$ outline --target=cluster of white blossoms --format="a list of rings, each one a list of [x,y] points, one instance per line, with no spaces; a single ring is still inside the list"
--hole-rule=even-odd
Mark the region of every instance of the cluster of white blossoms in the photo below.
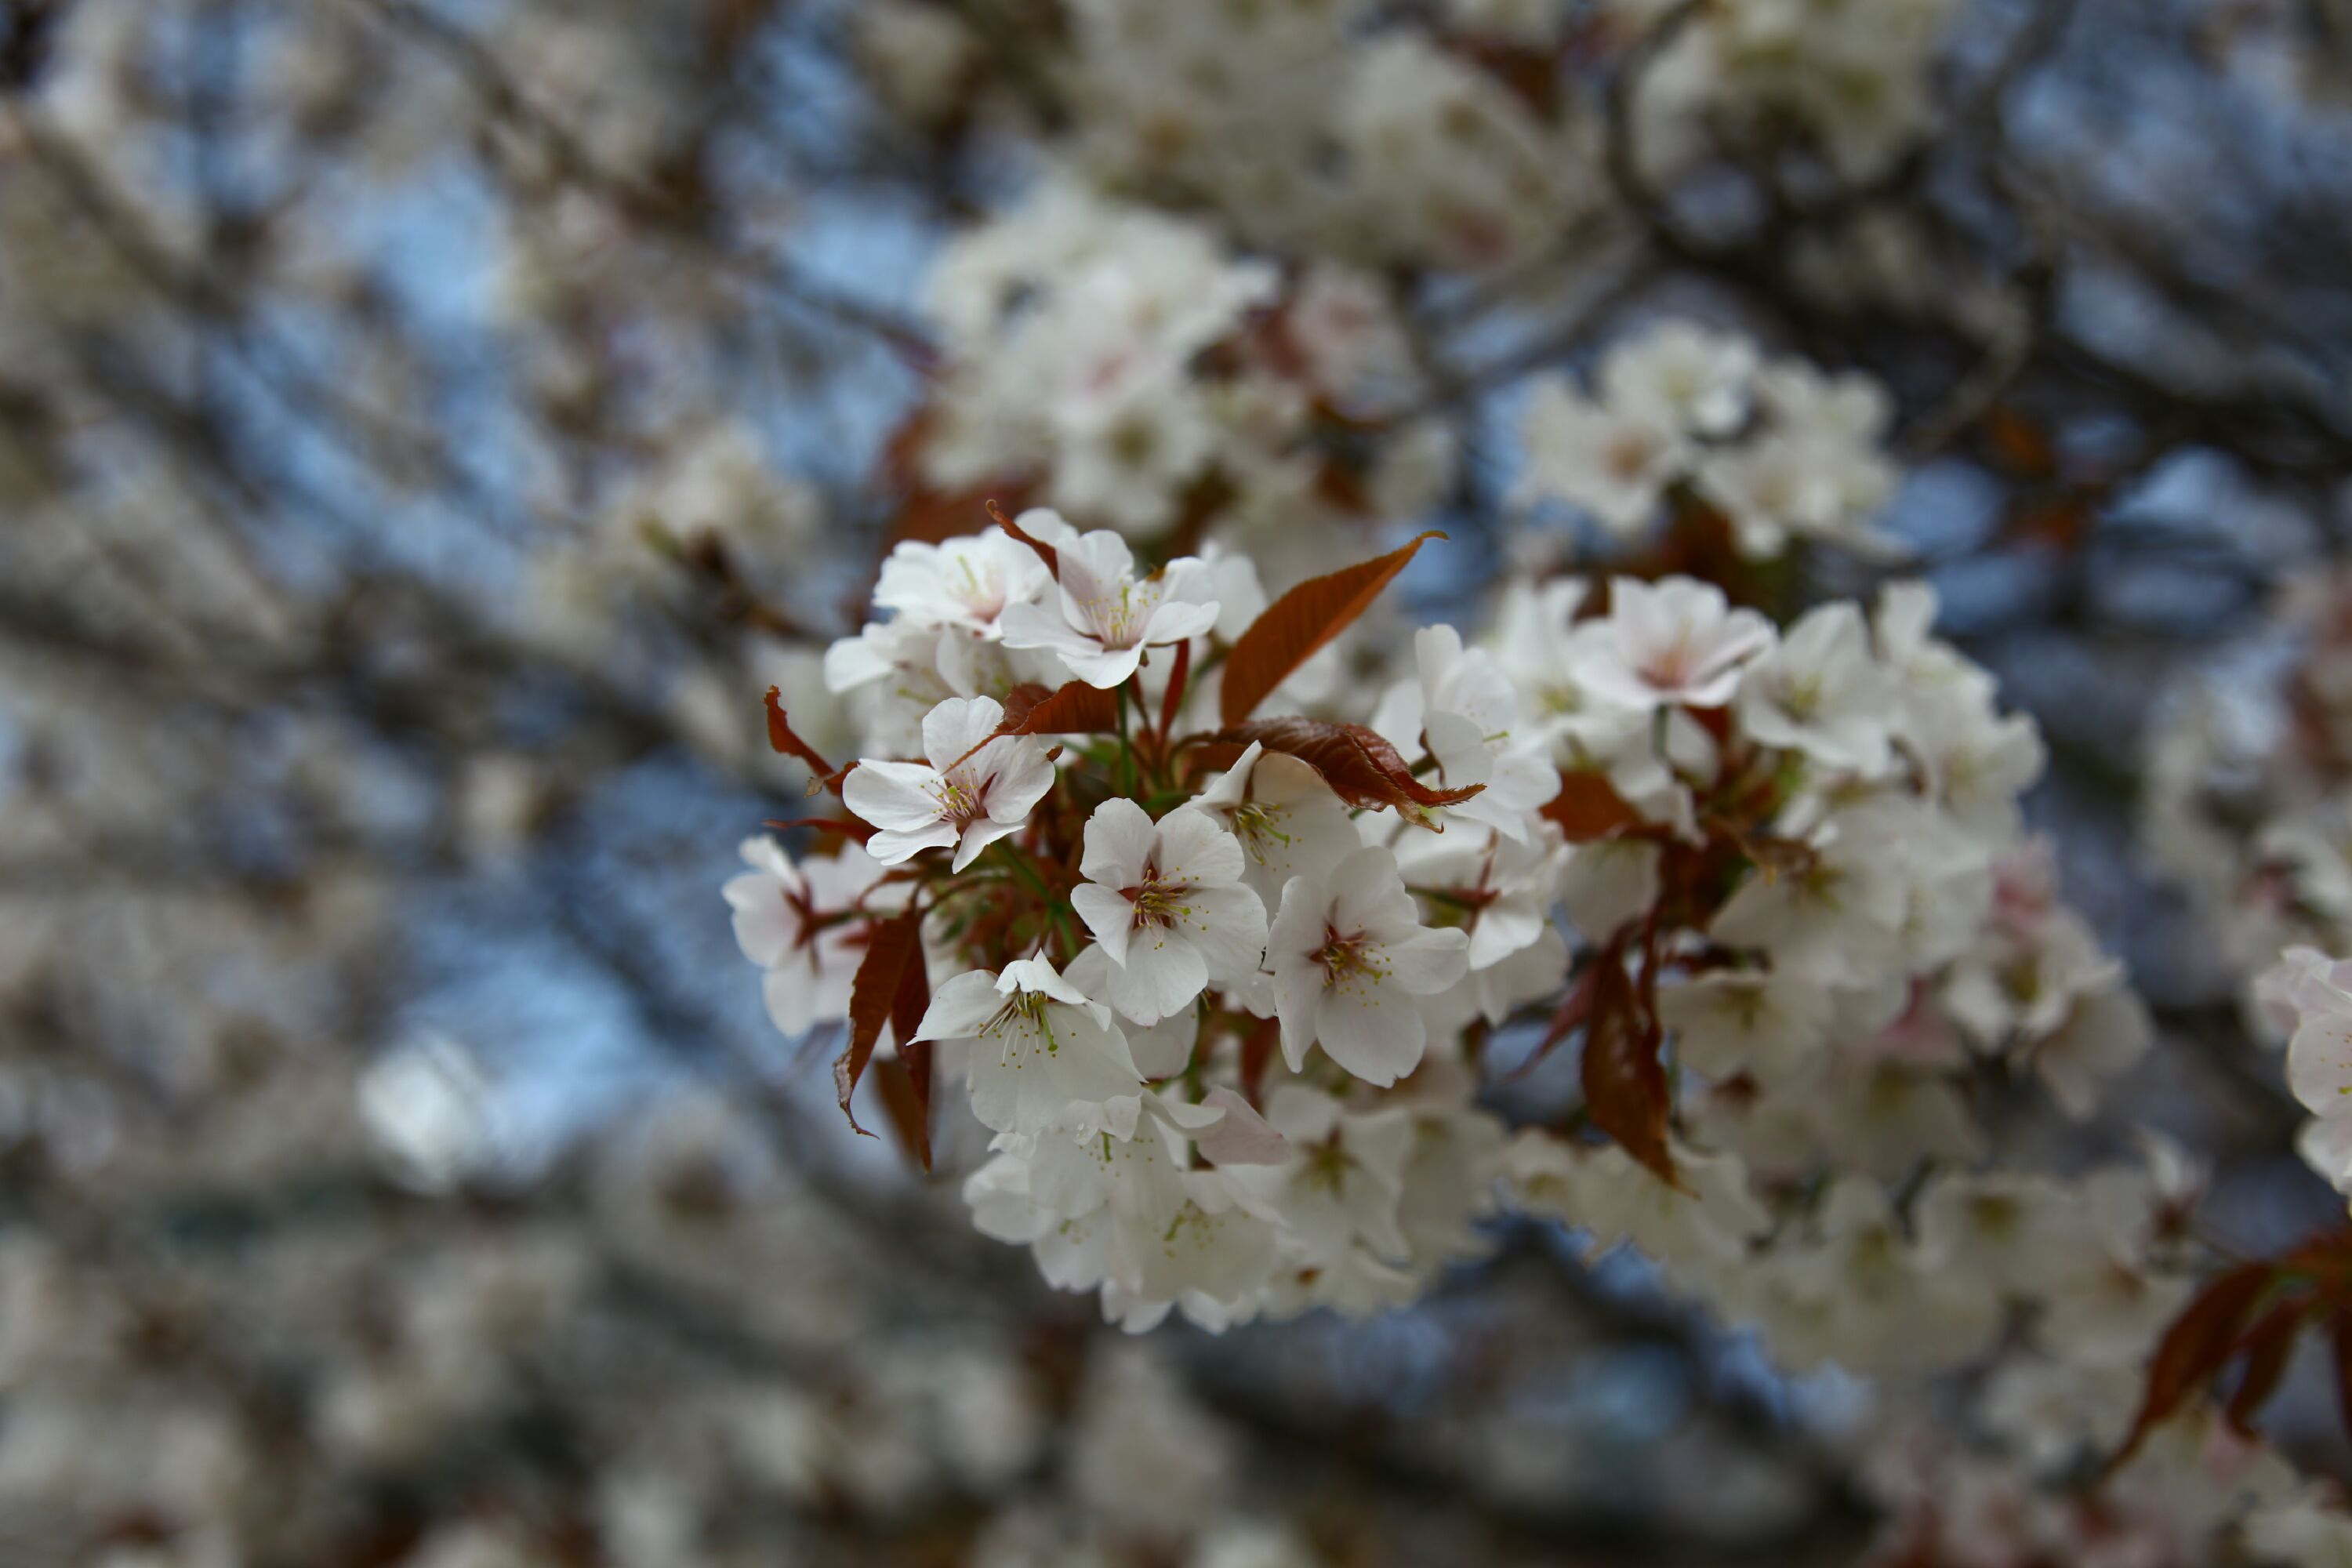
[[[1383,702],[1378,729],[1297,719],[1249,721],[1234,682],[1286,677],[1310,649],[1267,666],[1227,607],[1265,608],[1248,562],[1180,559],[1143,573],[1116,532],[1078,533],[1054,513],[1034,510],[985,535],[894,551],[875,597],[896,615],[835,648],[830,672],[891,693],[867,711],[869,739],[917,730],[921,761],[861,760],[839,783],[863,842],[796,866],[770,842],[747,847],[755,868],[728,888],[746,952],[770,968],[771,1009],[786,1030],[807,1027],[817,996],[839,1017],[874,947],[835,940],[849,921],[886,910],[920,920],[928,1001],[898,1047],[936,1045],[994,1142],[966,1192],[983,1231],[1032,1246],[1050,1279],[1102,1295],[1107,1312],[1139,1329],[1176,1308],[1210,1325],[1323,1302],[1358,1310],[1409,1299],[1472,1245],[1471,1223],[1488,1204],[1500,1125],[1472,1107],[1461,1029],[1557,990],[1568,952],[1547,921],[1563,858],[1557,834],[1535,814],[1559,785],[1537,740],[1517,740],[1518,698],[1491,659],[1441,627],[1421,635],[1421,672]],[[962,685],[921,711],[902,694]]]
[[[809,485],[778,470],[763,450],[759,434],[739,418],[721,418],[705,426],[667,436],[656,445],[662,458],[619,485],[579,539],[534,557],[524,620],[531,635],[562,648],[591,652],[609,647],[614,619],[643,602],[675,602],[682,596],[681,563],[709,563],[732,574],[760,574],[741,585],[772,600],[789,601],[791,578],[774,567],[804,558],[828,522],[825,504]]]
[[[1139,1327],[1175,1307],[1207,1324],[1323,1302],[1358,1310],[1410,1297],[1474,1244],[1470,1228],[1504,1164],[1522,1205],[1637,1246],[1772,1330],[1794,1360],[1947,1365],[1986,1342],[2011,1296],[2061,1293],[2037,1268],[2099,1269],[2135,1238],[2081,1239],[1946,1284],[1952,1248],[1992,1244],[1969,1228],[2075,1203],[2054,1184],[1969,1175],[1990,1152],[1969,1099],[1993,1074],[2030,1069],[2075,1114],[2146,1047],[2146,1025],[2114,964],[2052,892],[2046,854],[2020,833],[2015,799],[2042,763],[2031,721],[1998,711],[1990,677],[1928,635],[1934,600],[1919,587],[1890,589],[1874,617],[1833,604],[1782,630],[1694,580],[1593,585],[1574,578],[1511,588],[1484,644],[1431,626],[1381,697],[1340,718],[1254,718],[1318,638],[1278,631],[1289,657],[1266,666],[1267,629],[1334,579],[1318,580],[1236,626],[1224,597],[1265,604],[1246,561],[1180,559],[1142,573],[1124,541],[1037,510],[981,536],[895,551],[875,596],[893,616],[835,647],[830,672],[887,694],[865,710],[867,756],[838,781],[856,842],[798,865],[765,841],[730,890],[747,954],[769,968],[771,1007],[788,1032],[845,1013],[871,921],[919,919],[929,965],[928,1011],[903,1043],[937,1042],[960,1068],[995,1154],[968,1187],[982,1228],[1033,1246],[1046,1274]],[[1585,1039],[1588,1116],[1615,1144],[1530,1131],[1498,1166],[1501,1128],[1470,1101],[1486,1035],[1546,1015]],[[1899,1213],[1888,1194],[1926,1170],[1936,1178]],[[1655,1073],[1654,1092],[1599,1081]]]
[[[1212,526],[1270,542],[1295,536],[1302,522],[1423,511],[1451,475],[1451,447],[1438,426],[1408,414],[1423,383],[1387,282],[1333,262],[1318,262],[1287,279],[1269,262],[1235,258],[1207,226],[1094,196],[1070,182],[1047,182],[1009,214],[963,233],[944,253],[929,284],[929,316],[938,328],[944,357],[931,402],[911,430],[920,479],[941,491],[1034,491],[1071,518],[1142,540],[1175,533],[1196,542]]]
[[[1527,258],[1600,189],[1587,126],[1517,92],[1476,56],[1416,26],[1377,26],[1379,8],[1359,0],[1263,5],[1237,0],[1174,8],[1142,0],[1073,0],[1070,68],[1076,121],[1070,155],[1114,184],[1178,192],[1215,207],[1251,242],[1345,258],[1360,265],[1485,268]]]
[[[1601,952],[1563,1011],[1588,1034],[1636,1031],[1675,1069],[1656,1081],[1650,1168],[1671,1148],[1672,1186],[1625,1148],[1523,1131],[1507,1159],[1519,1203],[1590,1229],[1602,1247],[1628,1238],[1681,1285],[1757,1323],[1784,1360],[1893,1373],[1938,1370],[1988,1349],[2015,1302],[2069,1300],[2075,1316],[2044,1321],[2056,1350],[2112,1343],[2123,1373],[2176,1300],[2147,1280],[2141,1224],[2084,1204],[2080,1187],[1985,1165],[1998,1152],[1972,1107],[1989,1085],[2019,1069],[2036,1074],[2067,1113],[2088,1115],[2102,1080],[2126,1069],[2147,1047],[2146,1017],[2080,918],[2055,900],[2046,850],[2020,834],[2015,799],[2042,763],[2032,723],[1997,711],[1990,676],[1928,635],[1934,600],[1917,586],[1890,588],[1872,618],[1847,604],[1816,608],[1782,634],[1695,582],[1612,583],[1606,616],[1572,622],[1583,585],[1552,584],[1507,611],[1502,662],[1542,698],[1576,793],[1593,802],[1563,888],[1570,919]]]
[[[970,1519],[970,1562],[1003,1567],[1061,1560],[1305,1568],[1318,1559],[1245,1473],[1233,1434],[1200,1409],[1148,1344],[1076,1344],[1055,1382],[1027,1356],[1030,1321],[878,1261],[875,1236],[804,1179],[751,1105],[702,1086],[672,1086],[641,1105],[630,1122],[581,1150],[578,1171],[522,1213],[515,1191],[485,1184],[461,1206],[367,1184],[356,1128],[314,1130],[345,1163],[302,1165],[300,1194],[272,1205],[268,1183],[198,1184],[149,1158],[125,1195],[196,1193],[234,1243],[190,1237],[98,1255],[16,1222],[0,1233],[0,1505],[12,1563],[29,1568],[226,1568],[257,1562],[378,1563],[394,1568],[731,1568],[772,1554],[859,1561],[916,1510],[945,1506]],[[520,1426],[561,1437],[573,1507],[549,1508],[545,1477],[501,1454]]]
[[[940,8],[892,0],[861,10],[865,53],[880,90],[902,110],[933,121],[1002,110],[1044,83],[1055,91],[1055,116],[1034,133],[1053,159],[1112,188],[1150,193],[1164,205],[1213,212],[1250,244],[1376,267],[1496,271],[1538,257],[1606,204],[1606,110],[1586,68],[1597,58],[1633,69],[1630,136],[1641,173],[1662,187],[1706,159],[1728,155],[1776,166],[1801,153],[1837,180],[1868,180],[1916,143],[1938,118],[1932,69],[1956,8],[1949,0],[1801,0],[1690,7],[1653,0],[1617,0],[1593,18],[1558,0],[1456,0],[1444,7],[1399,9],[1349,0],[1272,5],[1230,0],[1172,7],[1145,0],[1066,0],[1066,26],[1036,51],[1035,80],[1005,84],[991,68],[981,31]]]
[[[1880,173],[1934,127],[1936,114],[1931,72],[1958,7],[1946,0],[1761,0],[1693,8],[1642,81],[1633,107],[1636,143],[1644,168],[1661,181],[1725,146],[1765,140],[1770,149],[1795,147],[1818,158],[1843,180],[1864,180]],[[1675,8],[1664,0],[1619,0],[1610,7],[1642,32],[1674,23]]]
[[[2094,1490],[2070,1483],[2033,1458],[2033,1439],[2022,1438],[2009,1454],[1969,1449],[1928,1422],[1916,1422],[1887,1436],[1864,1469],[1864,1489],[1890,1515],[1874,1563],[2129,1563],[2158,1568],[2203,1568],[2217,1563],[2259,1564],[2270,1568],[2340,1568],[2352,1562],[2352,1519],[2326,1489],[2305,1481],[2276,1450],[2232,1428],[2216,1410],[2201,1409],[2166,1426],[2127,1467]],[[2054,1401],[2032,1414],[2065,1417],[2064,1406]]]
[[[1482,1247],[1480,1221],[1500,1209],[1560,1221],[1601,1253],[1627,1243],[1794,1369],[1832,1363],[1886,1384],[1936,1382],[1966,1413],[1948,1431],[1880,1430],[1915,1457],[1881,1476],[1895,1537],[2065,1552],[2126,1536],[2183,1568],[2293,1500],[2277,1486],[2191,1485],[2222,1461],[2193,1422],[2141,1448],[2102,1508],[2070,1501],[2071,1478],[2126,1436],[2154,1345],[2194,1287],[2200,1169],[2160,1139],[2137,1162],[2066,1174],[2034,1170],[1991,1111],[2033,1078],[2061,1113],[2081,1118],[2148,1047],[2146,1016],[2081,919],[2057,900],[2047,847],[2021,833],[2017,801],[2044,760],[2032,721],[1998,710],[1990,676],[1930,634],[1936,602],[1920,585],[1890,586],[1873,612],[1832,603],[1781,628],[1694,579],[1515,582],[1479,642],[1429,626],[1376,699],[1318,698],[1318,716],[1257,713],[1411,552],[1303,584],[1235,628],[1220,594],[1265,605],[1245,561],[1181,558],[1141,572],[1124,540],[1034,510],[983,536],[895,551],[876,597],[896,614],[841,646],[839,662],[866,668],[885,644],[932,651],[887,677],[899,712],[868,710],[868,736],[920,733],[830,776],[850,814],[840,850],[796,862],[765,840],[727,893],[785,1029],[849,1016],[845,1106],[866,1049],[895,1049],[915,1081],[960,1078],[989,1152],[963,1183],[974,1223],[1133,1331],[1176,1313],[1211,1328],[1324,1306],[1354,1315],[1408,1301]],[[1575,1042],[1582,1101],[1515,1134],[1476,1100],[1482,1075]],[[1913,1506],[1944,1475],[2032,1505],[1978,1516]],[[994,685],[928,700],[950,670],[994,669]]]
[[[1767,359],[1747,337],[1669,319],[1612,346],[1600,360],[1588,394],[1562,374],[1540,379],[1530,391],[1520,426],[1528,459],[1518,488],[1521,502],[1564,500],[1619,540],[1639,538],[1686,507],[1710,509],[1725,519],[1738,554],[1752,560],[1778,556],[1801,539],[1882,552],[1888,543],[1871,525],[1894,496],[1900,472],[1883,447],[1892,407],[1882,387],[1858,372],[1830,375],[1794,357]]]
[[[2352,952],[2352,580],[2338,573],[2289,586],[2263,645],[2241,650],[2246,657],[2213,659],[2174,693],[2148,748],[2142,800],[2141,841],[2158,868],[2187,889],[2213,931],[2231,978],[2245,984],[2269,968],[2284,948],[2305,944],[2330,952]]]

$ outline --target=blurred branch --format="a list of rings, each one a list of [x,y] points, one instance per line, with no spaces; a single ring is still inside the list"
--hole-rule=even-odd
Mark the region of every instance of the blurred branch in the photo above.
[[[928,367],[935,355],[928,333],[919,324],[881,306],[842,293],[781,256],[741,250],[713,231],[719,210],[687,193],[677,194],[602,165],[567,127],[537,106],[493,53],[468,34],[409,0],[349,0],[376,16],[396,33],[431,49],[458,72],[494,115],[527,132],[551,154],[560,178],[593,192],[632,217],[696,243],[718,271],[761,287],[781,301],[872,335],[917,368]]]

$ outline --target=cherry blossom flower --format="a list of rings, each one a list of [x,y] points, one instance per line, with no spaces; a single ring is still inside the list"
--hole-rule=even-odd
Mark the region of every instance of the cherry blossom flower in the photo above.
[[[1308,1046],[1318,1044],[1345,1069],[1383,1087],[1414,1069],[1426,1047],[1426,1025],[1412,999],[1445,990],[1466,974],[1468,937],[1458,930],[1432,931],[1423,926],[1390,850],[1369,846],[1344,858],[1324,879],[1302,875],[1287,883],[1270,932],[1269,950],[1284,1055],[1293,1071],[1300,1069]]]
[[[898,864],[927,848],[954,847],[953,870],[961,871],[991,844],[1015,832],[1055,784],[1055,769],[1039,742],[1030,737],[993,737],[1004,716],[1003,705],[989,698],[941,701],[923,721],[923,743],[930,764],[863,760],[845,780],[843,800],[849,809],[879,830],[866,843],[867,853],[884,866]]]
[[[1390,1264],[1406,1260],[1412,1249],[1399,1225],[1404,1171],[1413,1141],[1413,1121],[1403,1109],[1349,1114],[1336,1099],[1302,1085],[1288,1084],[1268,1097],[1265,1120],[1285,1138],[1290,1158],[1279,1168],[1255,1167],[1236,1177],[1244,1191],[1282,1219],[1286,1244],[1309,1264],[1330,1268],[1359,1245]]]
[[[1874,663],[1861,611],[1852,604],[1836,604],[1811,611],[1742,672],[1738,700],[1741,721],[1749,735],[1763,744],[1801,752],[1822,766],[1874,777],[1888,765],[1891,730],[1898,716],[1893,685]]]
[[[1244,858],[1240,845],[1205,812],[1181,806],[1156,823],[1130,800],[1113,798],[1098,806],[1087,822],[1080,873],[1087,879],[1071,892],[1069,901],[1113,962],[1102,998],[1139,1025],[1152,1025],[1189,1005],[1211,980],[1237,980],[1255,972],[1265,949],[1268,921],[1263,902],[1241,882]]]
[[[1483,648],[1465,649],[1455,628],[1441,625],[1420,629],[1413,639],[1420,679],[1393,686],[1375,713],[1372,725],[1411,762],[1425,752],[1438,763],[1441,780],[1448,789],[1480,785],[1479,793],[1446,809],[1454,816],[1483,825],[1522,842],[1532,837],[1533,813],[1559,792],[1559,776],[1523,725],[1518,694],[1492,655]]]
[[[1714,709],[1730,701],[1738,688],[1743,665],[1772,646],[1771,625],[1754,610],[1731,608],[1720,588],[1681,577],[1653,584],[1625,578],[1612,579],[1609,615],[1580,625],[1569,641],[1568,668],[1587,692],[1604,700],[1645,711],[1663,704]]]
[[[1570,852],[1560,884],[1561,899],[1576,929],[1592,941],[1603,942],[1654,906],[1661,888],[1660,870],[1664,851],[1656,842],[1644,838],[1619,837],[1577,846]]]
[[[2343,1191],[2352,1192],[2352,961],[2333,961],[2309,948],[2290,949],[2264,979],[2263,990],[2266,1005],[2291,1010],[2296,1016],[2287,1049],[2286,1071],[2290,1089],[2315,1119],[2299,1139],[2298,1149],[2315,1170]]]
[[[1030,602],[1048,583],[1047,568],[1034,552],[993,526],[981,534],[952,539],[936,544],[909,540],[897,544],[883,564],[873,595],[874,604],[918,625],[958,627],[993,637],[1007,608]]]
[[[1019,605],[1006,611],[1003,618],[1003,639],[1010,647],[1047,649],[1059,656],[1077,678],[1101,689],[1117,688],[1136,672],[1146,647],[1184,641],[1208,633],[1217,623],[1219,607],[1207,595],[1207,569],[1198,560],[1183,558],[1139,578],[1128,543],[1115,532],[1098,530],[1058,544],[1059,577],[1057,602],[1045,605]],[[1032,533],[1029,513],[1020,524]]]
[[[1954,1269],[1990,1281],[2019,1299],[2041,1294],[2065,1274],[2079,1248],[2086,1244],[2082,1207],[2062,1185],[2047,1178],[2004,1172],[1946,1175],[1929,1183],[1917,1198],[1913,1217],[1921,1247],[1936,1267]]]
[[[1741,554],[1754,560],[1783,553],[1793,537],[1837,537],[1851,545],[1883,553],[1886,545],[1878,536],[1849,524],[1849,491],[1830,453],[1777,429],[1737,447],[1710,452],[1697,468],[1697,488],[1725,513]]]
[[[961,1042],[966,1046],[965,1069],[974,1115],[996,1131],[1033,1133],[1050,1129],[1108,1133],[1122,1141],[1133,1134],[1141,1106],[1142,1079],[1106,1005],[1088,999],[1042,957],[1014,961],[998,973],[978,969],[955,975],[936,989],[914,1039]]]
[[[1486,970],[1537,942],[1548,928],[1552,910],[1559,900],[1561,882],[1569,854],[1553,828],[1522,841],[1489,832],[1482,841],[1454,834],[1410,836],[1396,850],[1402,873],[1411,887],[1443,889],[1461,901],[1468,940],[1467,961],[1472,973]]]
[[[785,1036],[799,1037],[821,1021],[845,1016],[859,954],[858,929],[846,921],[826,920],[853,909],[881,875],[882,868],[861,847],[847,844],[837,855],[796,864],[776,840],[761,836],[742,841],[740,854],[751,869],[729,880],[721,890],[731,910],[734,933],[744,956],[766,970],[762,991],[770,1018]]]
[[[1362,843],[1340,800],[1313,766],[1283,752],[1267,752],[1254,742],[1229,771],[1212,781],[1192,804],[1224,823],[1244,853],[1244,878],[1271,910],[1279,905],[1283,889],[1293,876],[1323,876]]]
[[[1801,977],[1767,971],[1716,969],[1685,984],[1661,989],[1657,1002],[1662,1021],[1675,1031],[1677,1059],[1685,1066],[1720,1080],[1747,1073],[1765,1081],[1787,1081],[1816,1065],[1832,1026],[1832,1000],[1827,990]]]
[[[1602,401],[1622,414],[1664,427],[1684,429],[1706,437],[1730,435],[1748,417],[1750,386],[1759,364],[1755,345],[1738,335],[1714,331],[1685,321],[1668,321],[1612,349],[1602,360],[1597,379]]]
[[[1560,379],[1539,382],[1530,395],[1521,427],[1528,450],[1527,469],[1520,482],[1521,500],[1555,497],[1582,510],[1611,533],[1628,537],[1654,519],[1665,488],[1687,467],[1693,454],[1677,426],[1656,418],[1621,412],[1584,397]]]

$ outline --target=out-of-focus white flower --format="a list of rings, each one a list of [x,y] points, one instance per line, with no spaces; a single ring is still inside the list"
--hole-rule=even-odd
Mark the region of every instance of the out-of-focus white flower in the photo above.
[[[1448,789],[1479,785],[1478,794],[1448,808],[1450,815],[1485,826],[1522,843],[1534,837],[1534,812],[1559,794],[1559,781],[1538,736],[1525,721],[1518,692],[1490,653],[1483,648],[1465,648],[1457,630],[1441,624],[1417,631],[1414,645],[1420,679],[1393,686],[1374,715],[1373,727],[1396,744],[1410,761],[1426,752],[1438,762],[1441,780]]]
[[[1685,321],[1668,321],[1612,349],[1602,360],[1597,378],[1601,400],[1619,414],[1660,426],[1715,438],[1731,434],[1748,417],[1750,387],[1759,363],[1755,345],[1741,336],[1713,331]]]
[[[1740,719],[1748,735],[1764,744],[1801,752],[1822,766],[1874,777],[1887,766],[1891,731],[1897,715],[1893,687],[1875,664],[1861,612],[1852,604],[1836,604],[1811,610],[1743,671],[1739,692]]]
[[[1521,426],[1528,455],[1519,491],[1522,500],[1557,498],[1580,509],[1612,534],[1630,537],[1654,520],[1666,487],[1688,467],[1694,454],[1676,425],[1610,408],[1580,395],[1562,379],[1538,382],[1529,395]]]
[[[993,526],[979,535],[956,538],[936,544],[912,541],[898,543],[883,564],[873,595],[873,604],[922,626],[955,626],[986,636],[994,636],[1008,607],[1030,602],[1048,584],[1048,573],[1040,556]]]
[[[2352,1192],[2352,961],[2332,961],[2310,948],[2291,949],[2262,981],[2261,991],[2267,1004],[2296,1016],[2287,1051],[2286,1072],[2291,1090],[2316,1120],[2299,1139],[2298,1149],[2320,1173],[2343,1191]]]
[[[445,1191],[495,1169],[508,1151],[509,1135],[491,1085],[468,1050],[450,1037],[434,1035],[395,1049],[373,1062],[358,1082],[360,1116],[396,1176],[405,1184],[428,1192]]]
[[[1754,610],[1731,607],[1722,591],[1712,584],[1680,577],[1653,584],[1619,577],[1611,581],[1610,612],[1601,619],[1580,624],[1570,639],[1567,656],[1570,672],[1585,690],[1598,699],[1644,712],[1662,704],[1713,709],[1728,703],[1738,689],[1742,666],[1772,646],[1771,625]]]
[[[1799,975],[1748,970],[1713,970],[1686,984],[1660,989],[1658,1004],[1662,1022],[1675,1031],[1676,1057],[1685,1066],[1720,1080],[1746,1074],[1768,1082],[1790,1080],[1814,1065],[1827,1040],[1832,1021],[1832,1003],[1827,989]]]

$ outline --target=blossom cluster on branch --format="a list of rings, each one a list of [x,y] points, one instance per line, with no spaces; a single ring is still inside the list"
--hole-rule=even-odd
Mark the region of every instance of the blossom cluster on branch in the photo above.
[[[1920,1433],[1919,1465],[1972,1465],[2036,1496],[2122,1441],[2141,1397],[2144,1361],[2201,1266],[2187,1225],[2201,1177],[2174,1149],[2086,1173],[2041,1170],[1981,1112],[2036,1083],[2061,1117],[2084,1118],[2148,1046],[2147,1018],[2084,922],[2059,901],[2047,847],[2022,833],[2016,799],[2043,765],[2034,725],[1998,708],[1991,678],[1933,634],[1934,595],[1897,584],[1871,610],[1832,602],[1782,627],[1692,578],[1513,581],[1478,638],[1435,624],[1388,655],[1363,648],[1341,682],[1305,678],[1425,541],[1266,599],[1246,557],[1139,563],[1126,541],[1034,509],[975,536],[894,551],[874,594],[888,613],[828,658],[835,684],[877,687],[860,760],[836,770],[801,739],[772,693],[770,730],[846,808],[810,826],[838,845],[798,858],[758,839],[727,893],[781,1027],[846,1021],[836,1081],[845,1110],[877,1054],[912,1090],[889,1097],[908,1141],[929,1158],[931,1085],[960,1080],[990,1148],[963,1183],[974,1223],[1132,1331],[1177,1312],[1208,1328],[1324,1305],[1355,1314],[1411,1301],[1486,1245],[1481,1224],[1501,1210],[1560,1220],[1600,1253],[1627,1243],[1731,1322],[1754,1324],[1779,1362],[1923,1383],[1973,1370],[1966,1442]],[[2016,1527],[2063,1541],[2126,1531],[2168,1552],[2231,1530],[2281,1486],[2190,1489],[2147,1477],[2148,1466],[2202,1470],[2209,1450],[2179,1442],[2142,1450],[2129,1521],[2048,1503]],[[1556,1117],[1510,1130],[1480,1092],[1573,1047],[1580,1094]]]
[[[2147,749],[2147,789],[2141,808],[2141,839],[2159,869],[2187,890],[2212,931],[2228,975],[2242,986],[2269,970],[2286,948],[2312,945],[2331,952],[2352,951],[2352,582],[2328,573],[2288,586],[2262,646],[2194,673],[2180,684]]]
[[[1884,393],[1864,375],[1827,376],[1798,358],[1765,361],[1747,339],[1669,321],[1611,349],[1599,363],[1591,397],[1561,375],[1539,380],[1531,390],[1521,424],[1529,460],[1520,488],[1524,500],[1564,500],[1621,539],[1649,531],[1667,505],[1708,509],[1724,518],[1738,554],[1751,560],[1777,558],[1797,539],[1820,540],[1874,553],[1889,553],[1888,542],[1871,527],[1895,489],[1897,470],[1880,445],[1891,411]]]

